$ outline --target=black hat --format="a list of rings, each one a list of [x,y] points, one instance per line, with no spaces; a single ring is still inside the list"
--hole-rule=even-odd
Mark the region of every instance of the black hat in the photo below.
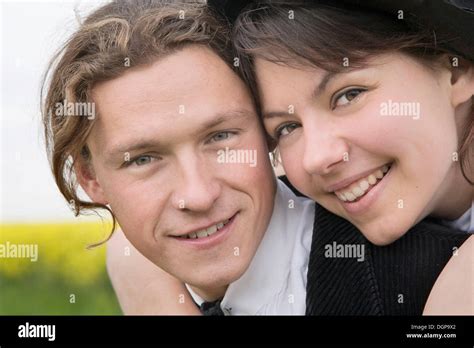
[[[456,53],[468,59],[474,61],[474,0],[334,0],[329,3],[333,6],[351,6],[387,14],[393,14],[395,19],[399,11],[403,11],[404,16],[410,24],[427,28],[435,33],[437,40],[444,43],[443,46]],[[240,12],[249,4],[258,3],[258,0],[208,0],[208,4],[222,14],[231,22],[235,21]]]

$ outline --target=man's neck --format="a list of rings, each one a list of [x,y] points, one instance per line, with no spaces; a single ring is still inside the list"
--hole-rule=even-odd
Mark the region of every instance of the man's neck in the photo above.
[[[199,288],[192,286],[189,287],[200,297],[204,300],[204,301],[209,302],[215,301],[224,297],[226,291],[228,286],[225,286],[217,288],[203,288],[201,287]]]

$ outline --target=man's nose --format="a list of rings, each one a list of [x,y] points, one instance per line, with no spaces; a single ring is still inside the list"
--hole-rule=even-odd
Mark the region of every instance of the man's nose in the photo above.
[[[180,210],[197,211],[201,212],[210,210],[221,193],[221,188],[220,183],[215,176],[215,171],[212,166],[200,162],[199,159],[193,159],[190,163],[190,161],[181,166],[179,175],[180,179],[177,182],[174,192],[172,202],[175,208]]]
[[[335,134],[329,129],[316,129],[316,127],[308,127],[304,129],[304,142],[303,169],[310,175],[322,175],[329,174],[334,166],[341,162],[349,160],[349,147],[347,142],[341,137]]]

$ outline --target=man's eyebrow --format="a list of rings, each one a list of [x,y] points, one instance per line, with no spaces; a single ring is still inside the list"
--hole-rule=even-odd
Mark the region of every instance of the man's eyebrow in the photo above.
[[[163,145],[156,139],[142,139],[136,142],[126,145],[119,145],[113,148],[105,153],[106,157],[112,161],[119,156],[124,157],[126,153],[137,152],[141,150],[153,148],[158,148]],[[231,110],[217,113],[211,118],[203,123],[199,128],[198,132],[201,132],[210,129],[219,125],[229,120],[234,118],[238,118],[257,117],[254,111],[246,110]]]
[[[289,112],[285,111],[270,111],[272,112],[267,112],[263,114],[263,118],[267,119],[279,117],[285,117],[289,115]]]
[[[121,145],[114,148],[106,152],[105,157],[113,161],[115,157],[122,156],[120,157],[125,157],[126,153],[136,152],[137,151],[154,147],[158,147],[161,145],[156,141],[143,139],[135,143],[130,144],[125,146]]]
[[[209,120],[204,122],[200,127],[203,130],[211,129],[231,119],[236,118],[240,118],[257,117],[254,111],[246,110],[231,110],[217,113]]]
[[[312,93],[312,98],[316,98],[320,95],[326,90],[327,86],[331,80],[337,76],[343,74],[339,72],[331,72],[329,71],[325,73],[319,83],[315,88]],[[266,112],[263,114],[263,118],[270,119],[268,118],[281,117],[285,117],[289,115],[289,112],[283,111],[272,111],[270,112]]]

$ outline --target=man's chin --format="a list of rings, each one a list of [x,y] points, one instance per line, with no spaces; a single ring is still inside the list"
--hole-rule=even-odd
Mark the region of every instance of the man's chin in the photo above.
[[[230,284],[236,281],[244,274],[247,267],[239,266],[232,269],[227,268],[225,272],[221,271],[226,268],[223,265],[219,271],[215,268],[204,271],[202,275],[197,276],[194,274],[189,277],[189,282],[185,282],[194,289],[198,289],[197,293],[204,293],[207,295],[202,297],[213,298],[211,297],[221,298]]]

